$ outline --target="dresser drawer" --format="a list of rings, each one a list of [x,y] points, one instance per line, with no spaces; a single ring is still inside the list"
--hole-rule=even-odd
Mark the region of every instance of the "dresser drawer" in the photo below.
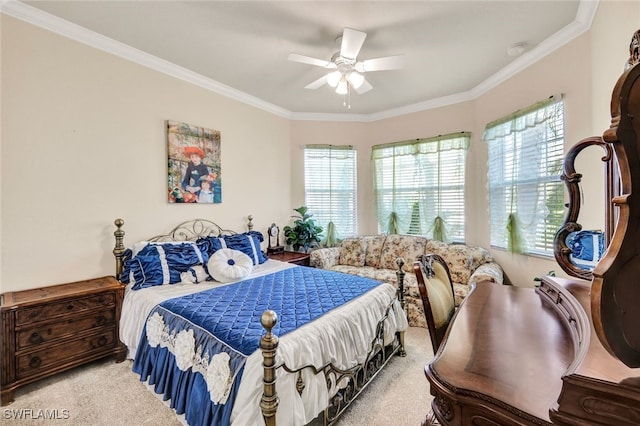
[[[112,326],[115,324],[115,311],[112,309],[105,310],[93,313],[87,316],[77,316],[69,318],[63,318],[58,322],[26,329],[17,332],[17,350],[28,348],[35,345],[46,344],[57,339],[67,336],[72,336],[80,332],[97,327]]]
[[[74,340],[68,340],[63,344],[51,346],[26,354],[17,357],[16,362],[17,378],[23,378],[40,373],[42,371],[52,367],[70,362],[77,358],[83,358],[92,353],[98,353],[108,351],[112,349],[117,341],[116,328],[114,327],[97,334]]]
[[[35,307],[22,309],[16,312],[16,326],[37,322],[63,315],[67,315],[89,310],[115,306],[116,300],[116,295],[112,292],[108,292],[83,298],[75,298],[60,302],[52,303]]]

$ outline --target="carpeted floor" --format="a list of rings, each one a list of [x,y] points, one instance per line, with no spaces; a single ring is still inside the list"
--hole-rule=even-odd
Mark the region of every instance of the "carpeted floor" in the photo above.
[[[131,360],[118,364],[109,359],[92,363],[18,389],[15,402],[2,408],[1,423],[11,425],[40,425],[97,426],[130,425],[177,426],[183,424],[173,411],[143,384],[131,369]],[[394,357],[338,422],[337,426],[348,426],[419,425],[429,410],[430,402],[429,386],[423,372],[425,364],[431,360],[433,354],[427,330],[412,327],[407,330],[405,344],[408,357]],[[43,417],[55,417],[49,421]]]

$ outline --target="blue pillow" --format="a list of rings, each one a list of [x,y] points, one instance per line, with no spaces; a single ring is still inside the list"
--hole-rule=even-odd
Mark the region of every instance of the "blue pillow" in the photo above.
[[[123,269],[121,277],[121,282],[133,284],[132,289],[136,290],[147,287],[166,284],[173,284],[181,281],[180,274],[189,270],[191,266],[205,264],[208,260],[207,254],[202,252],[198,246],[192,242],[147,243],[139,252],[134,254],[130,249],[125,250]]]
[[[261,251],[261,243],[264,239],[263,234],[255,230],[240,234],[226,235],[219,237],[205,237],[198,240],[197,244],[203,253],[206,253],[209,257],[222,248],[227,248],[240,251],[250,257],[254,265],[262,264],[268,259],[265,254]]]

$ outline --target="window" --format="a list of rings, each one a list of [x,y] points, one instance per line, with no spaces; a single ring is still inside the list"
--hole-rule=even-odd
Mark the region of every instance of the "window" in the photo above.
[[[466,151],[469,147],[470,133],[463,132],[432,138],[373,146],[372,157],[374,172],[374,187],[379,231],[384,232],[422,235],[445,241],[464,242],[465,234],[464,188]],[[390,218],[397,218],[397,229],[390,229]]]
[[[556,232],[563,223],[564,213],[564,186],[560,179],[563,164],[564,142],[564,104],[561,97],[552,97],[544,101],[487,125],[485,130],[484,139],[488,144],[489,156],[489,185],[491,236],[491,245],[517,253],[553,256],[553,242]]]
[[[305,170],[305,203],[317,224],[323,227],[323,235],[327,236],[329,222],[333,222],[337,236],[341,238],[357,235],[357,203],[356,150],[351,146],[315,145],[307,145],[304,152]]]

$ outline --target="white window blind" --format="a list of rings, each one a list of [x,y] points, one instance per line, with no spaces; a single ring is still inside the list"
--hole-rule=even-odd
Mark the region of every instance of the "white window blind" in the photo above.
[[[389,217],[394,213],[398,219],[398,232],[404,234],[414,234],[456,242],[464,242],[465,230],[464,188],[466,151],[469,147],[470,133],[462,132],[431,138],[374,146],[372,152],[375,198],[379,230],[383,232],[389,232]],[[438,227],[433,225],[438,218],[444,226],[444,235],[438,236]]]
[[[317,145],[307,145],[304,152],[305,170],[305,203],[317,224],[323,227],[323,235],[326,235],[328,223],[333,221],[338,238],[343,238],[357,234],[357,161],[356,150],[351,146]]]
[[[562,224],[564,216],[564,186],[560,179],[562,168],[564,149],[564,103],[562,97],[553,97],[487,125],[483,139],[488,143],[489,155],[489,186],[491,229],[491,246],[508,249],[513,252],[553,256],[553,242],[555,234]]]

